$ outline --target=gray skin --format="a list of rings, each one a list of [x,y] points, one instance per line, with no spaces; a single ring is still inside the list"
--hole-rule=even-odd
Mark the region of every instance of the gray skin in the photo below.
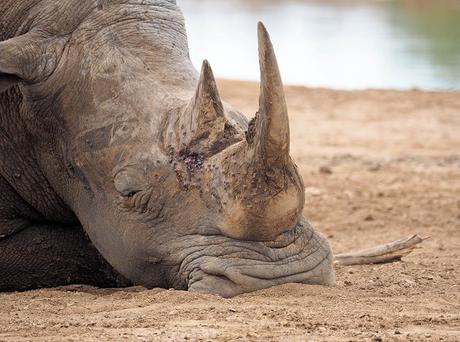
[[[0,111],[0,289],[6,291],[78,283],[108,286],[142,285],[148,287],[166,287],[218,294],[225,297],[289,282],[332,285],[334,281],[331,250],[327,242],[303,218],[304,186],[295,165],[289,156],[289,127],[283,89],[272,45],[262,23],[258,28],[261,77],[260,111],[250,123],[243,114],[221,101],[209,63],[205,61],[200,75],[190,62],[183,16],[173,0],[113,0],[101,2],[94,0],[3,0],[0,5]]]

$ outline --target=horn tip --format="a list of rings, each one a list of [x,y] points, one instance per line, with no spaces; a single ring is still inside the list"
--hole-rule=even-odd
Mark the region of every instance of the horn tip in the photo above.
[[[260,39],[264,39],[264,40],[269,38],[269,35],[267,30],[263,22],[261,21],[259,21],[258,24],[258,34]]]
[[[261,30],[265,30],[266,32],[266,28],[263,22],[261,21],[259,21],[258,24],[258,29],[259,31]]]
[[[272,44],[269,33],[268,32],[265,26],[262,22],[259,22],[258,27],[258,35],[259,55],[261,60],[264,60],[266,55],[272,55],[274,54]]]
[[[214,74],[210,65],[207,59],[203,59],[201,71],[195,95],[195,101],[201,101],[199,102],[207,101],[211,101],[218,104],[217,107],[219,108],[214,108],[217,116],[223,116],[223,108],[218,90],[217,85]],[[193,104],[196,105],[196,103]]]
[[[207,81],[208,82],[214,83],[215,81],[214,73],[213,72],[210,64],[207,59],[203,60],[201,71],[201,78]]]
[[[202,73],[203,71],[207,71],[211,70],[212,72],[211,67],[209,61],[206,59],[204,59],[202,63]]]

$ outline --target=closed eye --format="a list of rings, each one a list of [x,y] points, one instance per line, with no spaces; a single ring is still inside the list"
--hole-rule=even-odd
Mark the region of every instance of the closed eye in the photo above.
[[[132,197],[146,188],[144,183],[137,173],[130,170],[123,170],[118,172],[114,179],[114,184],[115,188],[120,195],[124,197]]]

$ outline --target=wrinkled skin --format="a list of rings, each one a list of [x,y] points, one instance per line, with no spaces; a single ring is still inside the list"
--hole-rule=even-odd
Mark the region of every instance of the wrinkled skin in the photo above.
[[[87,282],[103,286],[138,284],[148,287],[158,286],[219,294],[226,297],[283,283],[333,284],[332,256],[328,243],[303,219],[304,187],[296,167],[289,156],[289,130],[275,58],[265,29],[259,25],[262,79],[261,111],[250,125],[245,116],[221,101],[209,65],[205,62],[200,76],[190,62],[182,14],[172,0],[113,0],[100,3],[91,0],[28,0],[19,2],[7,0],[0,5],[3,41],[0,45],[0,112],[1,117],[0,186],[4,195],[0,200],[0,270],[11,277],[0,281],[0,289],[7,290],[59,285],[71,282]],[[27,258],[32,253],[44,260],[36,265]],[[38,229],[43,238],[37,241],[30,232]],[[79,245],[80,251],[64,248],[64,244]],[[53,237],[58,229],[67,239]],[[51,251],[62,250],[58,259]],[[23,251],[14,246],[31,245]],[[22,264],[32,262],[26,271]],[[49,248],[42,248],[44,238]]]

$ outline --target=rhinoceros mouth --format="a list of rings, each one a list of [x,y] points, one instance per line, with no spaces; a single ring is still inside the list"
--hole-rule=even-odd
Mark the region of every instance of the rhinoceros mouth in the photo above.
[[[334,272],[332,266],[332,255],[331,250],[326,240],[312,229],[307,223],[301,222],[291,231],[285,233],[273,242],[258,242],[228,241],[219,245],[204,249],[199,257],[190,257],[191,261],[186,263],[183,270],[187,270],[187,286],[189,291],[215,294],[225,297],[231,297],[243,293],[270,287],[286,283],[295,283],[333,285],[335,280]]]

